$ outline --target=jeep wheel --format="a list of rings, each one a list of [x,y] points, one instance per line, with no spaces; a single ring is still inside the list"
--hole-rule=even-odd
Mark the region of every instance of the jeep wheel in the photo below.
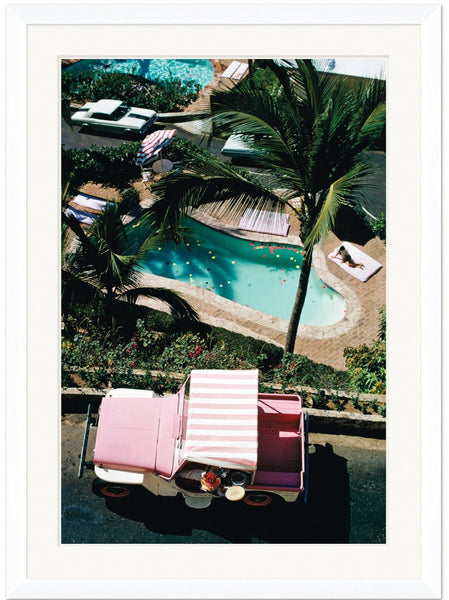
[[[125,486],[117,484],[112,484],[104,486],[100,489],[101,495],[112,498],[122,498],[128,496],[130,493],[130,489]]]
[[[255,492],[249,494],[244,497],[244,502],[250,506],[266,506],[272,503],[272,496],[268,494],[261,492]]]

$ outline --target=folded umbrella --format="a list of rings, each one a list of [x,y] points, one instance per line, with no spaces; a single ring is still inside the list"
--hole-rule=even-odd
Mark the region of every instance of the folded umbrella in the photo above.
[[[171,142],[172,139],[176,132],[175,128],[174,129],[158,130],[146,136],[142,142],[137,155],[136,164],[141,165],[159,152],[166,145]]]

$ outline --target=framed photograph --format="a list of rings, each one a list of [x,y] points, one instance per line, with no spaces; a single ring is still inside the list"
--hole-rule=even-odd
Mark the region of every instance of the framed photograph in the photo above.
[[[6,138],[7,356],[7,491],[7,595],[8,599],[96,598],[439,598],[441,594],[441,277],[441,7],[437,5],[291,4],[256,4],[239,4],[15,4],[7,6]],[[379,544],[82,544],[61,542],[60,333],[60,198],[61,122],[60,89],[61,58],[108,58],[117,56],[135,58],[306,58],[353,57],[385,59],[387,87],[387,398],[387,542]]]

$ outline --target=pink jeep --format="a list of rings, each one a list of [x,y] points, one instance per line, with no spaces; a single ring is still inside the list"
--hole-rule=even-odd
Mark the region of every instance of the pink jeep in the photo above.
[[[103,495],[116,497],[128,495],[130,485],[141,485],[155,495],[175,496],[180,492],[189,508],[207,508],[214,499],[242,500],[251,506],[263,506],[271,503],[273,493],[292,503],[306,488],[307,415],[302,410],[301,398],[296,395],[258,393],[258,370],[194,370],[176,394],[159,397],[150,391],[123,389],[112,390],[102,400],[99,411],[98,426],[92,463],[96,474],[104,483],[102,490]],[[87,463],[85,457],[90,426],[93,422],[89,410],[79,472],[80,478]]]

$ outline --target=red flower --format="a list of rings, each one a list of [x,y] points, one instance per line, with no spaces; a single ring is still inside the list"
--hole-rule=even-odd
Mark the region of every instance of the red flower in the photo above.
[[[131,362],[130,365],[131,367],[135,367],[135,363],[133,362]]]

